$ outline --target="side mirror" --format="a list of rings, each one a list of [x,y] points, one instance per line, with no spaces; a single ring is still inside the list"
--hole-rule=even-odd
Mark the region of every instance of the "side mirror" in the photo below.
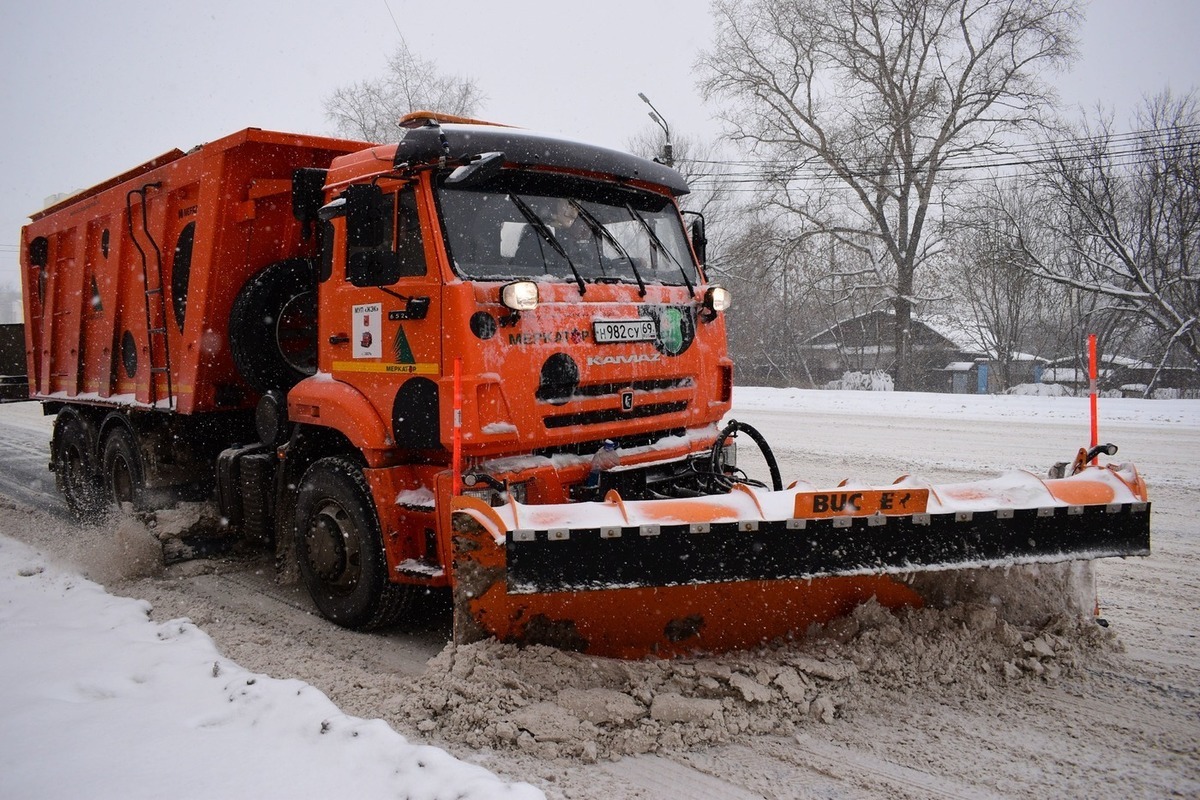
[[[693,249],[700,265],[706,264],[707,246],[707,240],[705,232],[705,221],[703,216],[697,212],[683,212],[690,214],[695,214],[691,224],[691,241]]]
[[[445,179],[445,184],[468,186],[482,183],[495,176],[502,169],[505,157],[503,152],[490,152],[477,155],[468,163],[454,169]]]
[[[324,201],[324,186],[327,174],[327,170],[316,168],[301,168],[293,171],[292,180],[292,208],[295,219],[302,223],[315,222],[318,218],[319,213]]]
[[[382,245],[387,229],[387,220],[383,201],[384,195],[377,185],[352,185],[345,190],[348,243],[351,247],[373,248]]]

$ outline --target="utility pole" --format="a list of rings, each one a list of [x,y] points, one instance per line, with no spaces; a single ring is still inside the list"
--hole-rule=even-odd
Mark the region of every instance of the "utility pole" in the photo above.
[[[665,165],[669,167],[674,167],[673,148],[669,126],[663,117],[657,110],[648,98],[644,93],[639,92],[638,95],[640,99],[648,105],[651,109],[649,113],[650,118],[661,127],[664,132],[665,140],[662,151],[662,156],[659,160]]]

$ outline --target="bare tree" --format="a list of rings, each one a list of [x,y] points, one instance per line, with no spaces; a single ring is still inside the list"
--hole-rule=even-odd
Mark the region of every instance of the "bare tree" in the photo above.
[[[1135,117],[1136,133],[1116,135],[1108,118],[1079,128],[1071,142],[1051,144],[1049,169],[1038,179],[1047,199],[1036,217],[1004,209],[1033,273],[1094,297],[1097,315],[1105,314],[1114,333],[1142,334],[1144,350],[1155,358],[1160,371],[1179,354],[1195,369],[1200,369],[1200,98],[1193,92],[1178,98],[1167,92],[1148,100]],[[1047,247],[1037,232],[1048,227],[1062,244],[1056,249]]]
[[[792,215],[798,236],[831,236],[855,244],[869,236],[875,258],[858,276],[893,302],[896,318],[896,389],[912,386],[909,322],[917,295],[917,272],[940,246],[937,229],[942,205],[957,165],[1002,147],[1006,137],[1035,121],[1051,95],[1039,77],[1040,70],[1064,64],[1074,52],[1075,3],[1064,0],[716,0],[716,44],[699,59],[706,95],[728,100],[725,118],[733,136],[763,160],[764,176],[774,190],[769,201]]]
[[[1062,292],[1053,284],[1039,278],[1030,271],[1027,256],[1014,242],[1010,232],[995,224],[994,204],[1001,203],[1030,212],[1039,205],[1035,196],[1010,180],[991,187],[990,196],[972,203],[954,227],[948,254],[953,264],[947,278],[955,304],[963,311],[962,315],[973,336],[991,354],[1001,392],[1018,382],[1013,370],[1018,352],[1043,357],[1056,353],[1056,337],[1046,338],[1045,314]]]
[[[1002,392],[1015,384],[1014,363],[1020,353],[1031,354],[1040,348],[1032,347],[1032,330],[1040,315],[1044,291],[1036,278],[1022,268],[1023,255],[1005,239],[976,230],[961,243],[965,246],[960,264],[961,296],[970,307],[973,332],[991,355],[998,376],[999,388]]]
[[[485,99],[474,79],[442,73],[435,61],[419,58],[403,41],[389,59],[387,73],[379,78],[363,80],[337,89],[324,101],[326,115],[339,135],[371,142],[381,142],[396,138],[397,120],[405,114],[416,110],[435,111],[458,116],[471,116]]]
[[[720,280],[733,288],[733,310],[726,316],[731,351],[740,372],[751,380],[769,385],[813,385],[813,378],[801,346],[804,340],[819,330],[814,321],[820,317],[819,299],[802,267],[806,260],[797,251],[799,245],[786,236],[775,220],[750,208],[738,212],[738,221],[723,253],[719,269]]]

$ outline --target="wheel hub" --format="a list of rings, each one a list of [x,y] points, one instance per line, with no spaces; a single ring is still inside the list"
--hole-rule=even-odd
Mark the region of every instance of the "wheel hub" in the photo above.
[[[343,524],[346,519],[345,511],[336,506],[329,506],[320,510],[309,529],[306,538],[307,560],[315,575],[324,582],[335,583],[344,578],[349,562],[347,547],[348,536]]]

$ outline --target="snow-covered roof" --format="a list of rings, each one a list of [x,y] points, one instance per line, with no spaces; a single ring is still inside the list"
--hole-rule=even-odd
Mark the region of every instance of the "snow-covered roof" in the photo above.
[[[1086,383],[1090,381],[1087,371],[1068,367],[1051,367],[1042,371],[1042,382],[1057,382]],[[1102,378],[1109,377],[1113,371],[1109,369],[1100,369],[1097,374]]]
[[[1098,358],[1099,363],[1113,367],[1144,370],[1154,369],[1155,365],[1141,358],[1110,354],[1099,353]],[[1076,358],[1070,356],[1054,360],[1050,363],[1057,365],[1072,364]]]
[[[1133,369],[1153,369],[1154,365],[1146,361],[1139,358],[1117,355],[1112,355],[1108,356],[1100,355],[1099,358],[1100,363],[1109,364],[1115,366]]]
[[[947,315],[913,315],[914,323],[921,325],[947,341],[950,345],[961,352],[983,356],[991,356],[987,349],[983,346],[977,335],[973,334],[969,326]],[[837,328],[846,326],[856,322],[878,316],[893,318],[894,314],[890,310],[880,309],[856,316],[833,325],[808,338],[804,343],[806,347],[821,347],[817,340],[834,332]]]
[[[914,319],[925,325],[940,336],[950,342],[960,351],[982,355],[993,356],[988,347],[983,343],[977,329],[958,318],[945,314],[931,314],[927,315],[915,315]]]

